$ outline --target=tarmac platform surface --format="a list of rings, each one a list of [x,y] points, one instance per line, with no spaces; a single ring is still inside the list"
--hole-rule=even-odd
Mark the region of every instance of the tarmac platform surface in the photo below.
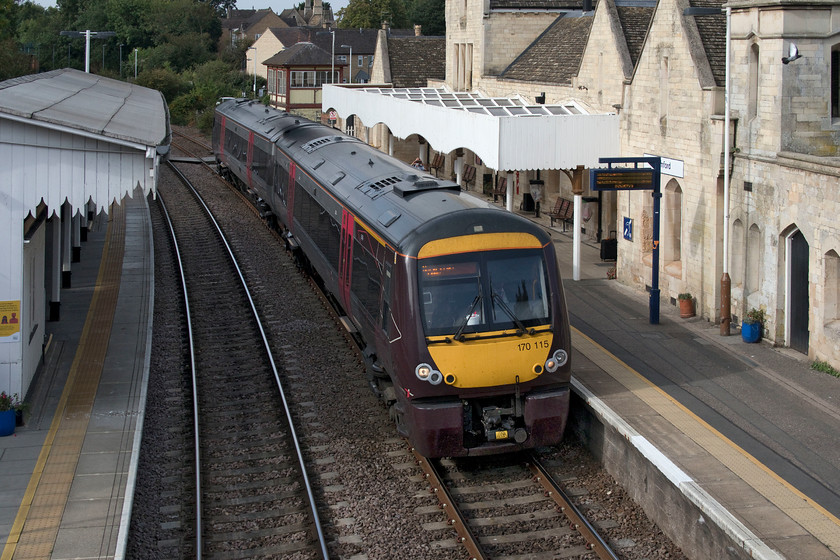
[[[606,277],[615,263],[600,261],[600,246],[586,241],[581,246],[580,281],[572,280],[572,236],[558,227],[552,228],[546,215],[521,214],[544,226],[552,235],[563,275],[572,326],[574,389],[581,407],[570,427],[581,435],[619,481],[691,558],[756,558],[829,559],[840,555],[840,446],[835,445],[840,428],[840,379],[812,370],[806,356],[765,343],[745,344],[733,326],[733,336],[720,336],[718,327],[701,318],[680,319],[676,307],[662,303],[659,324],[650,324],[648,297]],[[11,436],[0,438],[0,538],[3,560],[30,558],[122,558],[124,554],[149,362],[154,283],[150,224],[146,200],[137,196],[125,200],[108,217],[94,221],[79,263],[73,263],[72,287],[61,292],[61,320],[47,324],[50,339],[30,397],[30,419]],[[101,352],[101,361],[91,357],[91,352]]]

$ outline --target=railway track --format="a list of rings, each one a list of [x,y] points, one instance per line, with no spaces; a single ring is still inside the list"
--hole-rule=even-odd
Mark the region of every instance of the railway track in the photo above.
[[[366,384],[362,365],[348,343],[349,338],[322,297],[313,297],[314,282],[305,280],[282,248],[282,239],[254,218],[259,214],[245,193],[225,186],[211,166],[183,165],[184,171],[195,183],[227,233],[252,287],[252,295],[264,317],[272,349],[279,358],[304,448],[319,488],[320,509],[330,538],[330,550],[335,557],[383,558],[416,557],[456,560],[472,557],[448,522],[453,516],[442,510],[410,451],[397,437],[384,409],[378,409]],[[595,552],[587,548],[587,541],[569,528],[568,522],[520,463],[501,464],[486,459],[481,462],[502,469],[480,484],[474,462],[443,462],[444,481],[454,489],[455,505],[467,505],[464,516],[488,558],[569,557],[596,558]],[[552,452],[552,473],[575,485],[575,499],[604,524],[611,542],[620,542],[622,559],[681,557],[658,543],[655,526],[628,532],[624,525],[628,519],[638,519],[614,482],[588,492],[591,476],[600,481],[596,465],[581,461],[579,446],[564,445]],[[195,557],[188,546],[192,521],[183,514],[190,509],[194,489],[177,498],[159,482],[152,482],[151,507],[161,523],[131,557],[161,557],[145,550],[157,551],[167,557]],[[522,493],[537,506],[504,501],[515,496],[514,489],[503,488],[514,472]],[[184,400],[175,394],[184,388],[169,385],[158,395],[161,402]],[[196,146],[182,146],[180,141],[177,150],[199,159],[209,153]],[[484,520],[505,516],[516,521],[496,526]],[[183,436],[184,428],[169,427],[163,435]],[[164,334],[165,343],[176,343],[174,332]],[[458,478],[473,481],[465,492]],[[156,279],[156,318],[158,313],[158,286],[164,283]],[[496,504],[496,510],[475,506],[480,503]],[[162,468],[160,459],[148,468]],[[164,477],[166,484],[179,475]],[[223,538],[236,538],[235,530]],[[153,435],[151,446],[159,445]]]
[[[237,557],[242,554],[263,556],[296,554],[303,558],[329,557],[306,469],[274,360],[244,281],[227,243],[198,196],[188,189],[186,177],[181,176],[185,188],[172,188],[172,183],[159,193],[172,214],[172,228],[179,245],[189,304],[188,314],[192,343],[190,349],[194,372],[197,451],[196,515],[197,557]]]
[[[422,468],[432,493],[437,497],[449,523],[458,532],[458,540],[467,550],[473,560],[522,557],[535,558],[599,558],[603,560],[617,560],[616,555],[548,472],[535,454],[526,454],[474,461],[470,460],[429,460],[412,451],[418,464]]]

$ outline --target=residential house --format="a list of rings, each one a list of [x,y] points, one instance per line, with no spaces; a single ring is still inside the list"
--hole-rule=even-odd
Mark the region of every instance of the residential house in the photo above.
[[[281,11],[280,16],[289,27],[295,27],[331,28],[335,26],[334,16],[330,7],[324,7],[322,0],[305,0],[304,9],[302,12],[296,8],[291,8]]]
[[[307,27],[282,27],[280,28],[270,28],[252,45],[256,50],[249,53],[249,61],[255,56],[257,61],[257,75],[266,78],[267,70],[264,62],[281,51],[301,41],[313,43],[328,53],[335,52],[337,64],[347,65],[348,70],[343,77],[343,81],[352,81],[356,83],[364,83],[370,81],[370,69],[373,63],[376,43],[377,30],[365,29],[322,29]],[[249,72],[253,65],[253,61],[248,63]],[[402,29],[403,34],[408,32]]]
[[[244,40],[252,42],[256,40],[270,27],[285,27],[288,25],[269,8],[257,10],[239,10],[233,9],[229,10],[226,18],[221,20],[222,31],[219,44],[221,50],[229,46],[233,46]]]

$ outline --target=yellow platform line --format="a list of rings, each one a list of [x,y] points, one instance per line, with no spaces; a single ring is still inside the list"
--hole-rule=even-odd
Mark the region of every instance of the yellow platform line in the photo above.
[[[84,440],[106,353],[120,286],[125,240],[125,215],[122,206],[112,205],[98,276],[79,344],[54,416],[2,554],[1,560],[47,559],[52,553]]]
[[[577,329],[572,328],[572,346],[630,391],[683,433],[687,435],[729,469],[833,551],[840,551],[840,519],[794,487],[749,453],[721,433],[634,369]],[[727,447],[737,453],[727,453]]]

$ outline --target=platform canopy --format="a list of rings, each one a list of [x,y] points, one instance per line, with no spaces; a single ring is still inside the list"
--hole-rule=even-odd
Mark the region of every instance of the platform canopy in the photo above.
[[[160,159],[168,152],[170,140],[169,114],[165,100],[159,91],[72,69],[62,69],[44,73],[29,75],[0,82],[0,194],[7,204],[0,204],[4,219],[23,220],[29,212],[35,213],[42,200],[55,213],[66,200],[77,209],[91,200],[101,209],[133,192],[138,185],[146,193],[155,188]]]
[[[520,98],[486,97],[473,92],[452,92],[442,88],[412,88],[362,87],[335,84],[323,86],[322,110],[335,110],[343,119],[356,114],[368,128],[383,122],[397,138],[404,139],[413,134],[421,135],[437,151],[448,153],[458,148],[466,148],[478,155],[488,167],[498,170],[569,169],[578,166],[599,167],[598,157],[614,157],[619,155],[619,118],[617,114],[590,114],[576,104],[554,105],[530,105]]]

